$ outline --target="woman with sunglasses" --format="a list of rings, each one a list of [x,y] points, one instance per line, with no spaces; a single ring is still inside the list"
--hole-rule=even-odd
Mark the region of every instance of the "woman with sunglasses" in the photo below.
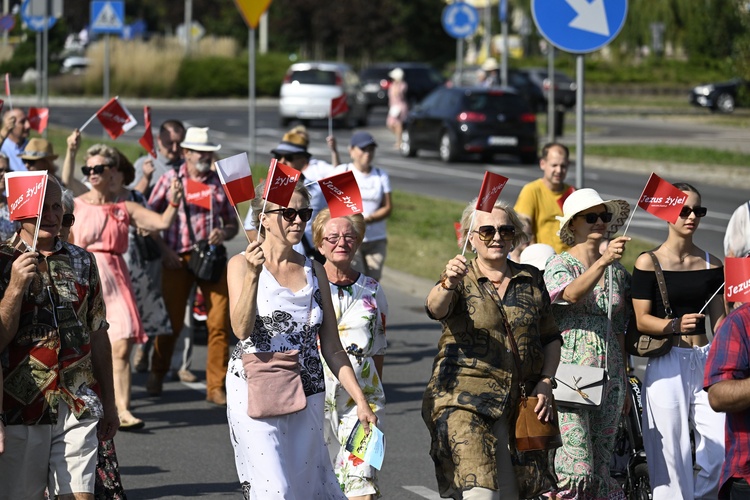
[[[101,275],[102,291],[107,311],[108,331],[112,347],[115,399],[121,424],[120,430],[131,430],[143,427],[143,421],[133,416],[129,409],[131,384],[130,355],[134,343],[142,343],[147,341],[138,310],[128,269],[122,256],[128,249],[129,226],[133,225],[149,231],[158,231],[166,229],[171,225],[177,213],[182,194],[179,181],[175,180],[170,189],[170,205],[163,214],[158,214],[133,201],[121,200],[113,190],[113,175],[118,166],[119,156],[113,148],[100,144],[88,148],[86,164],[81,170],[91,183],[91,190],[75,199],[75,217],[80,222],[74,234],[74,243],[94,254]]]
[[[260,240],[251,242],[244,252],[230,259],[227,272],[231,326],[239,341],[231,356],[226,377],[228,418],[237,471],[245,498],[257,500],[310,499],[346,499],[334,474],[323,434],[325,395],[325,381],[320,354],[357,406],[357,417],[367,431],[377,420],[366,399],[340,341],[326,272],[322,265],[293,250],[294,245],[299,243],[312,213],[309,203],[309,193],[299,182],[286,208],[270,202],[264,206],[262,195],[265,186],[262,182],[256,189],[256,198],[251,202],[255,227],[259,228]],[[296,350],[306,405],[304,409],[290,414],[258,418],[248,416],[248,403],[278,396],[254,391],[243,366],[243,355]]]
[[[687,197],[677,221],[668,225],[668,239],[653,251],[662,269],[672,315],[667,314],[658,288],[653,262],[649,255],[643,253],[636,261],[633,276],[633,304],[639,331],[651,334],[671,337],[673,347],[666,355],[649,359],[643,384],[643,439],[648,461],[650,483],[654,500],[683,498],[700,499],[717,498],[720,475],[724,456],[724,414],[713,412],[704,388],[704,371],[709,350],[705,315],[701,311],[706,306],[713,332],[725,316],[723,294],[720,290],[724,281],[722,261],[696,246],[693,239],[701,218],[708,212],[697,189],[688,183],[675,183]],[[695,464],[701,468],[696,475],[691,452],[691,428],[695,438]]]
[[[609,499],[625,498],[620,486],[610,475],[609,467],[621,414],[630,410],[626,397],[626,359],[623,334],[629,311],[626,299],[629,295],[631,277],[620,261],[629,237],[616,237],[601,252],[602,243],[612,236],[625,221],[631,209],[625,200],[603,200],[595,190],[585,187],[574,192],[563,203],[563,216],[557,216],[560,226],[559,237],[570,249],[550,258],[546,263],[544,279],[552,301],[552,310],[564,340],[561,357],[563,363],[604,368],[608,375],[600,406],[587,409],[566,407],[559,403],[559,420],[563,445],[555,453],[555,471],[558,477],[558,486],[550,498]]]
[[[519,497],[518,486],[512,462],[509,436],[521,395],[521,384],[526,395],[540,398],[534,409],[539,419],[546,422],[553,419],[551,379],[556,371],[560,354],[561,337],[552,317],[550,300],[540,271],[533,266],[514,263],[507,258],[514,246],[526,241],[527,237],[515,210],[498,200],[491,213],[475,210],[476,199],[464,209],[461,221],[461,244],[467,240],[476,258],[470,261],[460,254],[449,260],[438,283],[430,291],[426,301],[427,314],[442,323],[442,332],[432,374],[423,398],[422,417],[431,435],[431,452],[441,497],[490,500]],[[541,470],[547,470],[547,451],[536,454]],[[522,373],[517,372],[513,350],[517,343]],[[508,341],[508,335],[512,335],[516,343]],[[554,478],[548,478],[548,484],[554,484]]]
[[[382,382],[383,364],[386,347],[385,327],[388,308],[384,292],[377,281],[353,269],[352,264],[357,248],[363,239],[366,225],[361,214],[332,218],[329,209],[325,207],[316,217],[313,224],[313,242],[326,260],[324,265],[329,284],[338,326],[338,333],[361,388],[371,408],[378,418],[378,426],[382,428],[382,416],[385,412],[385,396]],[[324,429],[329,453],[333,461],[334,470],[343,491],[349,499],[372,500],[380,496],[377,480],[377,470],[359,459],[345,449],[345,443],[358,421],[356,406],[328,366],[324,363],[326,393],[325,412],[326,424]]]

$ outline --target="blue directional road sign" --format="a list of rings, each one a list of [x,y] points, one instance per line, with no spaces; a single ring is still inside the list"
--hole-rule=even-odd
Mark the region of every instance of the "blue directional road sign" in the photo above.
[[[45,27],[45,17],[43,16],[31,15],[31,0],[24,0],[21,7],[21,15],[22,19],[31,30],[39,32],[44,31]],[[47,29],[51,29],[55,24],[58,18],[50,16],[46,18],[46,25]]]
[[[470,36],[474,34],[479,24],[479,16],[477,10],[472,6],[463,2],[456,2],[445,7],[442,16],[442,25],[446,32],[453,38],[462,39]]]
[[[92,1],[91,6],[90,31],[94,34],[114,34],[121,35],[125,26],[124,19],[124,1],[120,0],[111,0],[109,1]]]
[[[545,39],[561,50],[573,53],[586,53],[595,51],[603,47],[613,40],[619,33],[624,25],[627,12],[627,0],[532,0],[531,7],[534,21],[538,29]]]

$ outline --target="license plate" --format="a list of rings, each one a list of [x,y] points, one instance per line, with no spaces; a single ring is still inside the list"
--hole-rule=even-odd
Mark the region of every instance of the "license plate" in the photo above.
[[[519,143],[517,137],[492,136],[488,137],[488,144],[492,146],[515,146]]]

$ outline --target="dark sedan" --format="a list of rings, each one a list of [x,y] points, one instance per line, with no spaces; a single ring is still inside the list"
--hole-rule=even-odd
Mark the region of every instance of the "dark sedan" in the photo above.
[[[690,98],[690,103],[697,106],[707,107],[713,111],[718,111],[724,113],[732,113],[739,102],[746,104],[750,93],[750,82],[736,78],[726,82],[715,83],[697,86],[692,90]]]
[[[378,106],[388,106],[387,92],[391,82],[389,72],[396,68],[401,68],[404,72],[404,79],[407,84],[407,99],[409,106],[415,105],[434,89],[445,83],[445,78],[434,68],[428,64],[408,62],[377,63],[360,71],[360,79],[362,83],[362,90],[368,106],[368,112],[372,108]]]
[[[438,151],[443,162],[451,162],[466,154],[478,154],[486,161],[490,161],[495,154],[509,154],[518,155],[522,163],[529,164],[537,161],[537,135],[536,118],[529,104],[514,89],[501,87],[489,88],[443,87],[435,90],[409,113],[402,136],[401,155],[412,158],[420,150]]]

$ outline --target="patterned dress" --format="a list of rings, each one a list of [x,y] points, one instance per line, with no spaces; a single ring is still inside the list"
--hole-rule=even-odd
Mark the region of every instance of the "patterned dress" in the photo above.
[[[623,266],[617,263],[609,267],[605,274],[605,286],[596,285],[593,290],[585,299],[574,305],[562,301],[563,290],[586,270],[581,262],[566,251],[551,258],[547,264],[544,276],[553,304],[553,313],[564,339],[560,362],[600,367],[606,367],[609,378],[605,388],[601,406],[593,410],[558,407],[558,415],[563,444],[557,451],[555,457],[555,471],[558,476],[557,498],[572,499],[625,499],[624,494],[615,479],[611,478],[609,468],[625,396],[625,374],[622,355],[616,334],[624,332],[627,314],[625,297],[630,294],[630,276]],[[613,271],[613,323],[609,337],[605,340],[608,330],[608,288],[606,276]]]
[[[361,273],[356,282],[347,286],[330,285],[334,308],[338,324],[339,335],[363,392],[371,408],[378,418],[378,425],[381,430],[385,411],[385,396],[383,386],[375,367],[373,356],[384,355],[386,350],[385,321],[388,306],[382,289],[376,280]],[[334,466],[334,470],[344,492],[348,497],[374,494],[380,496],[377,481],[376,470],[346,450],[344,444],[358,420],[356,405],[323,360],[326,388],[325,411],[326,424],[325,429],[326,443]]]

